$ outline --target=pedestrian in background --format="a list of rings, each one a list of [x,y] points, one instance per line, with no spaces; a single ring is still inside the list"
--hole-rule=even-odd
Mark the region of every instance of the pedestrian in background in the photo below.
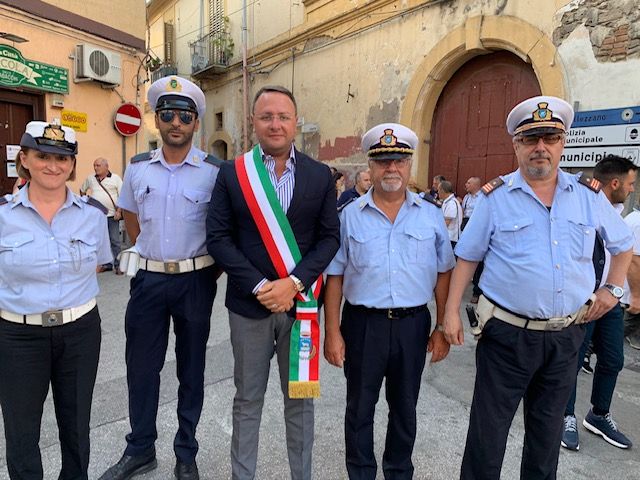
[[[233,431],[231,441],[232,480],[252,480],[256,475],[260,424],[271,359],[275,355],[277,359],[283,396],[287,451],[292,480],[310,480],[312,476],[312,450],[314,438],[314,412],[313,397],[319,396],[319,327],[317,315],[322,273],[338,249],[339,235],[335,187],[329,168],[295,149],[297,107],[293,94],[282,86],[265,86],[255,94],[252,110],[252,122],[258,142],[251,151],[222,166],[215,188],[207,220],[207,249],[229,276],[225,304],[229,312],[230,332],[234,361]]]
[[[344,191],[339,197],[337,203],[337,207],[339,210],[348,202],[365,194],[371,186],[370,172],[369,169],[358,170],[355,177],[355,185],[351,188]]]
[[[116,203],[122,188],[122,179],[116,174],[112,173],[109,169],[108,159],[100,157],[95,160],[93,164],[95,175],[89,175],[80,188],[80,194],[83,195],[89,194],[107,209],[107,218],[111,248],[114,260],[110,263],[104,265],[100,265],[96,268],[98,273],[114,270],[117,275],[124,273],[119,270],[119,261],[118,256],[121,250],[120,229],[120,221],[122,218],[122,210],[117,207]]]
[[[161,371],[165,361],[171,318],[175,335],[176,373],[179,381],[177,413],[178,426],[173,446],[176,459],[174,474],[177,479],[198,480],[196,430],[203,406],[205,357],[212,308],[216,291],[216,280],[219,273],[206,251],[205,238],[205,222],[207,210],[221,161],[192,146],[193,136],[205,112],[205,95],[197,85],[176,75],[159,79],[150,86],[147,99],[155,112],[155,122],[163,141],[162,148],[133,157],[127,170],[118,204],[123,210],[127,232],[139,255],[139,270],[131,281],[130,296],[125,317],[127,375],[131,431],[126,437],[127,446],[121,459],[101,476],[101,480],[124,480],[157,467],[155,444],[157,438],[156,419],[158,407]]]
[[[438,189],[438,200],[441,201],[442,214],[443,214],[449,237],[452,247],[455,247],[460,235],[463,213],[459,202],[453,192],[453,187],[451,182],[445,180],[440,183]]]
[[[624,294],[624,288],[606,282],[611,257],[606,250],[606,243],[597,232],[593,257],[596,280],[595,289],[606,288],[616,299],[615,306],[595,321],[589,322],[585,327],[585,337],[579,355],[579,361],[576,367],[576,374],[581,370],[587,349],[592,345],[597,361],[593,374],[591,397],[592,407],[583,419],[583,426],[588,430],[600,436],[610,444],[623,449],[630,448],[632,443],[626,435],[620,431],[610,412],[613,395],[618,375],[624,365],[624,332],[623,311],[620,301]],[[619,214],[624,208],[624,202],[634,189],[638,168],[628,159],[613,155],[609,155],[597,163],[593,172],[593,178],[600,182],[602,191]],[[580,446],[575,412],[576,386],[565,409],[564,428],[561,444],[565,448],[577,451]]]
[[[0,197],[0,402],[4,423],[7,469],[12,480],[40,480],[44,478],[39,445],[43,407],[51,384],[59,432],[62,468],[58,476],[49,471],[46,477],[67,480],[87,479],[90,448],[89,428],[92,396],[96,377],[101,341],[100,318],[95,299],[99,291],[95,266],[111,261],[106,217],[102,205],[90,198],[77,196],[65,184],[75,178],[78,145],[73,129],[38,121],[28,123],[21,139],[17,162],[18,174],[29,181],[17,194]]]
[[[621,286],[631,257],[632,234],[599,188],[599,182],[585,176],[567,174],[559,168],[566,132],[573,119],[573,109],[566,101],[555,97],[541,96],[525,100],[512,109],[506,121],[519,167],[515,172],[494,179],[482,188],[483,194],[455,249],[458,260],[452,276],[444,320],[445,336],[451,344],[462,344],[464,339],[460,311],[462,296],[479,261],[484,259],[485,266],[480,283],[483,292],[476,311],[482,332],[476,348],[476,377],[467,438],[461,469],[461,479],[499,479],[510,426],[519,405],[523,399],[525,433],[520,478],[528,480],[555,480],[563,428],[564,410],[576,380],[575,369],[567,366],[577,365],[579,349],[584,338],[584,327],[575,323],[599,318],[616,304],[617,300],[607,288],[600,288],[594,293],[595,275],[592,260],[596,231],[602,236],[612,256],[606,283]]]
[[[634,238],[633,257],[628,271],[624,289],[625,291],[621,303],[626,305],[624,316],[624,337],[631,347],[640,351],[640,211],[637,204],[631,212],[624,219],[625,223],[629,226],[634,234]]]
[[[411,459],[417,428],[416,409],[427,352],[432,352],[432,363],[447,357],[449,347],[440,328],[454,259],[447,232],[439,206],[434,200],[421,198],[407,189],[411,170],[412,157],[419,140],[412,130],[400,124],[386,123],[372,128],[363,136],[362,149],[368,155],[373,186],[365,195],[346,207],[341,215],[341,247],[326,271],[328,276],[325,300],[325,357],[333,366],[344,367],[347,383],[347,401],[345,417],[346,469],[351,480],[376,480],[377,465],[374,450],[374,415],[381,385],[385,381],[389,416],[382,468],[385,478],[411,479],[414,469]],[[431,335],[431,319],[427,304],[436,294],[436,327]],[[343,294],[346,300],[340,321],[340,310]]]

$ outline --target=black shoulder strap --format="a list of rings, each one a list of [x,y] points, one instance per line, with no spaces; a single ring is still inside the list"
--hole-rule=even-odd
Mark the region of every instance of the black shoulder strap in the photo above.
[[[146,152],[144,152],[136,155],[131,158],[130,163],[136,163],[142,161],[146,161],[150,160],[152,155],[150,151]]]
[[[209,153],[205,159],[205,163],[206,162],[217,167],[219,167],[224,163],[223,160],[219,159],[216,157],[210,154]]]
[[[601,189],[602,185],[600,181],[592,177],[582,174],[578,180],[579,183],[585,186],[597,194]]]
[[[5,196],[0,196],[0,205],[3,205],[8,203],[9,202]]]
[[[484,194],[487,195],[491,194],[494,190],[498,188],[504,184],[504,180],[500,177],[496,177],[490,181],[485,184],[481,189]]]
[[[108,209],[98,201],[92,197],[87,197],[86,203],[101,210],[104,214],[108,214]]]
[[[425,193],[424,197],[422,197],[423,200],[434,205],[438,208],[442,208],[442,202],[434,198],[430,195],[427,193]]]
[[[348,205],[357,199],[359,197],[351,197],[351,198],[338,207],[337,208],[337,212],[339,213]]]

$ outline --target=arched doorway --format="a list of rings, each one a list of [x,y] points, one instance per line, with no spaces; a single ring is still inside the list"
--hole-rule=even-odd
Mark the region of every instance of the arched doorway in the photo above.
[[[211,153],[218,158],[223,160],[227,160],[228,150],[226,141],[221,140],[216,140],[212,145],[212,149]]]
[[[438,99],[432,123],[429,168],[430,176],[443,175],[452,182],[456,192],[460,195],[464,195],[464,182],[471,176],[479,176],[483,182],[516,169],[516,162],[510,138],[506,131],[505,122],[507,114],[513,106],[523,99],[540,94],[540,86],[532,67],[513,54],[505,51],[475,57],[459,68],[447,83]]]

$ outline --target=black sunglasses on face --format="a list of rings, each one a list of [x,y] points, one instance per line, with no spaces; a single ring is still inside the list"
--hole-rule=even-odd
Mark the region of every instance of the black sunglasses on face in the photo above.
[[[167,123],[172,122],[175,116],[178,115],[181,123],[189,125],[194,119],[195,115],[193,112],[182,110],[175,111],[173,110],[163,110],[158,112],[158,116],[162,122]]]

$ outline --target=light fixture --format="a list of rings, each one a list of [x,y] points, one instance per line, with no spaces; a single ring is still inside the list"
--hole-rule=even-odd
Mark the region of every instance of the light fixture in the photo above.
[[[0,32],[0,38],[16,43],[24,43],[30,41],[27,39],[11,33],[5,32]]]

